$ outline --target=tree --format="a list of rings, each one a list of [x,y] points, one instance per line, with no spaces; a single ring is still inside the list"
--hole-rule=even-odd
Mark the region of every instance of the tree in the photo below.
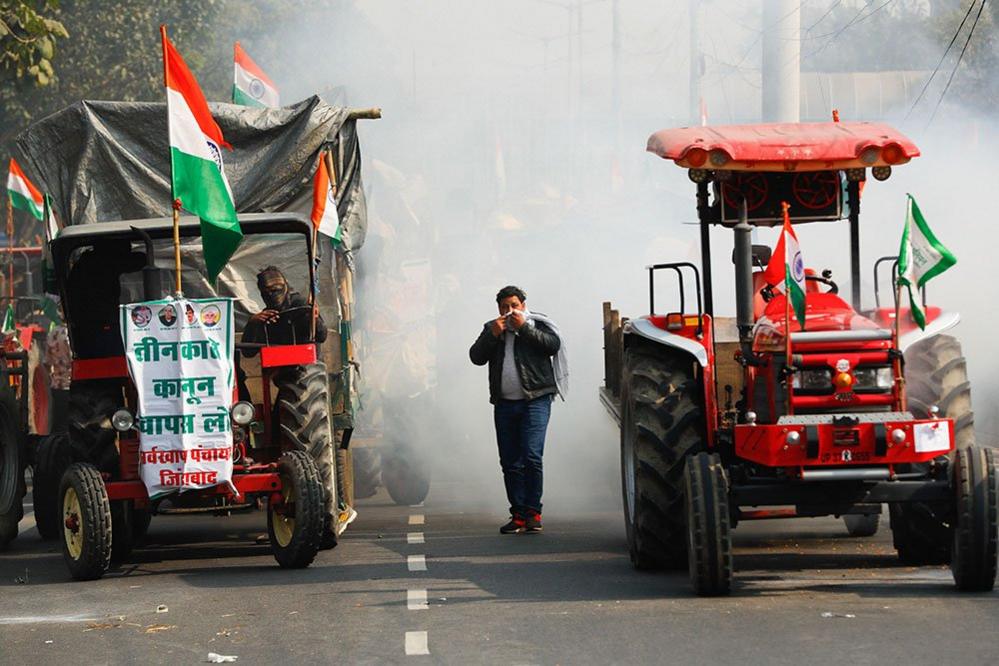
[[[52,80],[55,71],[52,64],[57,39],[69,37],[63,23],[49,16],[58,10],[58,0],[45,0],[41,3],[27,2],[20,0],[0,0],[0,63],[7,78],[19,82],[29,79],[38,86],[47,86]]]

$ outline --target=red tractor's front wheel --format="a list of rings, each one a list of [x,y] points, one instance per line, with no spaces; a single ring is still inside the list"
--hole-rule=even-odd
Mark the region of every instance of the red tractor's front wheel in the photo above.
[[[685,471],[685,486],[687,517],[687,538],[689,575],[694,592],[701,596],[716,596],[729,594],[733,573],[733,564],[727,475],[717,454],[700,453],[687,459]]]
[[[282,568],[304,568],[310,565],[320,549],[324,524],[324,492],[317,468],[310,455],[302,451],[288,451],[281,456],[278,464],[282,485],[280,502],[271,502],[268,508],[268,532],[273,555]]]
[[[997,542],[999,535],[997,516],[999,512],[999,474],[996,467],[996,449],[971,447],[956,451],[953,477],[956,515],[951,563],[951,568],[956,585],[960,590],[975,591],[990,591],[994,588],[997,571]]]
[[[103,480],[97,468],[87,463],[75,463],[68,468],[62,478],[60,492],[62,515],[63,556],[73,578],[77,580],[93,580],[101,578],[110,566],[112,546],[112,520],[110,504]]]

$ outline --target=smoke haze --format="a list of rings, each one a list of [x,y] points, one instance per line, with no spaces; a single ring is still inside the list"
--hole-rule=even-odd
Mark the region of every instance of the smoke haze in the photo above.
[[[373,219],[369,242],[358,254],[359,329],[366,336],[364,314],[386,309],[384,275],[417,270],[433,275],[423,301],[434,319],[400,318],[420,335],[428,334],[437,369],[433,409],[417,409],[419,446],[434,460],[435,484],[460,479],[476,490],[466,507],[505,510],[485,370],[469,363],[466,351],[485,321],[495,316],[494,292],[512,282],[528,291],[528,306],[559,322],[569,349],[572,391],[567,402],[554,404],[545,461],[547,510],[565,513],[585,500],[618,503],[618,430],[596,398],[603,377],[601,302],[610,299],[625,317],[643,314],[647,306],[647,263],[699,259],[693,186],[682,169],[644,152],[646,136],[658,129],[690,124],[688,2],[397,2],[370,0],[311,10],[280,28],[285,55],[273,74],[287,101],[334,87],[351,106],[382,106],[384,119],[361,124],[365,169]],[[923,82],[928,68],[914,63],[907,73],[852,77],[849,90],[834,75],[803,75],[803,120],[825,120],[838,107],[846,120],[883,120],[895,124],[921,147],[923,156],[897,169],[888,182],[869,181],[862,200],[861,229],[864,305],[873,305],[872,264],[877,257],[898,253],[906,191],[914,194],[931,226],[959,259],[957,267],[930,284],[929,301],[964,317],[956,334],[966,345],[980,440],[992,444],[999,430],[995,414],[999,356],[989,351],[997,322],[991,248],[995,246],[991,190],[999,180],[994,151],[999,135],[997,124],[946,102],[931,126],[924,108],[905,121],[916,87],[894,96],[885,92],[884,81]],[[760,18],[757,3],[705,2],[700,9],[702,92],[711,123],[760,121]],[[845,223],[808,225],[799,231],[807,265],[830,269],[848,294],[848,229]],[[734,315],[731,231],[713,229],[716,312]],[[872,22],[857,25],[824,49],[851,48]],[[675,289],[664,280],[660,285],[662,310]],[[806,32],[803,54],[823,45]],[[775,231],[763,229],[755,242],[773,244]],[[617,5],[619,48],[615,48],[612,11]],[[939,44],[918,44],[922,53],[940,54]],[[941,91],[939,78],[926,94],[932,103]],[[861,2],[845,2],[840,12],[864,8]],[[822,1],[811,10],[820,13],[833,5]]]

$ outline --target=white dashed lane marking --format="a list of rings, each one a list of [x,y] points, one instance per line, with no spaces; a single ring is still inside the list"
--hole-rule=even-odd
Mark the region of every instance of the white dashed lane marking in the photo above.
[[[424,544],[425,542],[424,534],[421,532],[411,532],[407,534],[407,544]]]
[[[410,610],[424,610],[428,609],[428,604],[427,589],[411,589],[407,591],[407,608]]]
[[[417,571],[427,571],[427,567],[425,555],[408,555],[407,562],[408,570],[412,572]]]
[[[409,631],[405,633],[405,651],[406,655],[429,655],[428,634],[426,631]]]
[[[409,516],[409,525],[421,525],[425,524],[425,518],[423,514],[413,514]]]

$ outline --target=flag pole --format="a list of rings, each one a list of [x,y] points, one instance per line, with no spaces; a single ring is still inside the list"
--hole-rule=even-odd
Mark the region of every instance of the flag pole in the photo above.
[[[9,193],[7,197],[6,211],[7,215],[6,230],[8,241],[8,290],[11,303],[13,303],[14,293],[14,281],[13,268],[14,264],[13,257],[13,241],[14,229],[13,224],[12,201]]]
[[[787,255],[788,251],[787,241],[784,237],[785,283],[784,287],[785,305],[785,345],[786,377],[787,415],[793,415],[792,395],[793,389],[792,374],[791,376],[792,362],[791,321],[790,290],[789,286],[790,274],[788,270],[790,266]],[[782,201],[783,220],[788,221],[789,203]],[[786,233],[782,225],[781,235]]]
[[[179,223],[179,212],[183,202],[178,198],[174,198],[171,203],[173,226],[173,235],[175,266],[175,296],[178,298],[182,297],[182,280]],[[169,68],[167,60],[167,29],[165,24],[161,24],[160,28],[162,52],[163,56],[164,85],[168,88],[168,76]],[[171,161],[171,190],[173,181],[172,168],[172,158]],[[168,109],[168,120],[169,118],[169,107]]]
[[[899,348],[900,328],[900,307],[902,292],[902,284],[896,280],[895,291],[895,319],[893,329],[892,341],[893,361],[893,371],[895,378],[895,382],[900,411],[905,411],[907,408],[907,399],[901,352]]]

